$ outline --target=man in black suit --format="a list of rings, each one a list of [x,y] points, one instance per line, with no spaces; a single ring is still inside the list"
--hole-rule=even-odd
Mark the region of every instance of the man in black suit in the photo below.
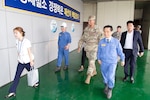
[[[142,41],[141,34],[137,31],[134,30],[134,22],[132,21],[128,21],[127,24],[127,31],[123,32],[121,38],[121,40],[120,40],[123,50],[123,51],[125,55],[125,61],[124,70],[125,78],[124,76],[123,81],[127,81],[128,76],[130,76],[130,79],[131,83],[134,83],[134,74],[136,62],[137,56],[141,56],[139,57],[143,56],[144,52],[144,49]],[[128,73],[128,66],[130,63],[130,73]],[[138,52],[138,44],[140,48],[140,49]],[[139,52],[139,54],[137,53]]]

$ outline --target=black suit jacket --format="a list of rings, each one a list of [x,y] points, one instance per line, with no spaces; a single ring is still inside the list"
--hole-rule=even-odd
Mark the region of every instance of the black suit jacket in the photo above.
[[[139,52],[144,52],[144,48],[142,40],[141,35],[139,32],[134,30],[133,35],[133,55],[135,55],[136,56],[138,52],[138,43],[140,48]],[[120,42],[122,46],[123,49],[124,47],[126,38],[127,32],[128,31],[126,31],[122,33]]]

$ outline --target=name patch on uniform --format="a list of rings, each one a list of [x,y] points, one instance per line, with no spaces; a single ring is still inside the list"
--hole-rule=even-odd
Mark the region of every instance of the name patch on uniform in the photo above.
[[[106,46],[106,44],[101,44],[101,46]]]

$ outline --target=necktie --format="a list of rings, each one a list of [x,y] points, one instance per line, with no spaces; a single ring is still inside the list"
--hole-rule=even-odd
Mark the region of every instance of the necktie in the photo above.
[[[109,43],[109,39],[106,39],[107,43]]]

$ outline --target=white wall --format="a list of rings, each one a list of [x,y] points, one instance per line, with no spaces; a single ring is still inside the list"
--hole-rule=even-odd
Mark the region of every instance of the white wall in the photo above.
[[[97,24],[102,28],[106,25],[112,25],[114,29],[114,31],[116,31],[116,27],[119,25],[123,26],[122,27],[122,30],[125,31],[126,29],[126,22],[129,20],[133,20],[134,18],[134,1],[113,1],[109,2],[98,2],[97,7]]]
[[[86,22],[88,21],[88,17],[91,15],[95,15],[96,17],[97,13],[97,3],[84,3],[83,6],[83,14],[84,18],[83,16],[83,21]]]
[[[82,22],[78,23],[74,22],[56,18],[30,13],[29,12],[15,9],[5,8],[0,5],[0,20],[1,24],[0,31],[0,77],[0,87],[4,85],[13,80],[15,74],[17,63],[17,56],[15,44],[15,39],[13,35],[13,31],[12,31],[14,27],[19,26],[23,27],[26,33],[26,38],[28,38],[32,43],[32,50],[35,56],[35,67],[38,68],[47,63],[57,58],[57,44],[58,34],[60,31],[60,27],[59,27],[63,21],[67,22],[68,26],[68,33],[69,31],[72,37],[72,41],[70,51],[71,51],[77,48],[77,43],[82,33],[83,18],[83,4],[81,0],[60,0],[80,12],[80,21]],[[50,24],[51,20],[56,20],[58,25],[58,30],[55,34],[50,31]],[[71,24],[74,23],[75,25],[75,32],[71,32]],[[26,71],[24,71],[22,75],[26,75]],[[0,4],[2,4],[2,0],[0,0]]]

